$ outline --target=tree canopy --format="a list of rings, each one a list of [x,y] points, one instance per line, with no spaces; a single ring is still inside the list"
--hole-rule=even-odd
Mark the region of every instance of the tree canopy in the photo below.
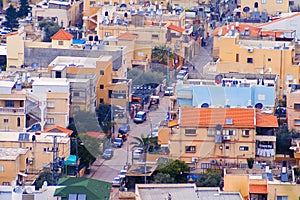
[[[130,79],[132,79],[132,84],[135,85],[142,85],[150,83],[155,83],[160,84],[163,82],[164,78],[164,74],[160,72],[156,71],[149,71],[145,72],[142,70],[134,68],[135,69],[128,70],[127,78]]]
[[[169,60],[169,61],[175,57],[171,51],[171,48],[170,48],[165,45],[160,45],[162,46],[156,46],[152,51],[152,59],[155,63],[155,61],[159,63],[167,64],[168,60]]]
[[[276,153],[279,154],[290,154],[291,152],[290,148],[292,139],[293,138],[300,137],[296,134],[295,134],[293,130],[291,131],[289,131],[287,126],[285,124],[284,126],[280,126],[276,135]]]
[[[221,171],[214,170],[210,170],[205,174],[199,174],[196,183],[197,187],[219,187],[222,179],[222,175]]]
[[[43,20],[39,22],[39,27],[42,31],[43,29],[45,33],[43,40],[43,42],[49,42],[51,41],[51,37],[56,33],[58,32],[60,28],[57,22],[54,22],[50,20]]]
[[[4,24],[7,27],[13,29],[13,28],[17,28],[19,26],[17,18],[18,18],[18,15],[16,10],[12,5],[11,3],[10,6],[7,8],[6,13],[6,17],[5,15],[6,20]]]
[[[30,8],[28,4],[28,0],[20,0],[20,7],[18,13],[17,13],[19,18],[25,17],[27,16],[29,12],[29,8]]]

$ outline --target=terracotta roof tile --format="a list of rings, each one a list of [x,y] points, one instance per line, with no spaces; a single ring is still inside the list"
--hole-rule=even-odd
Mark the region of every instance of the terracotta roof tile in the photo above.
[[[186,30],[182,28],[174,25],[172,24],[170,24],[167,28],[181,33],[185,31]]]
[[[259,127],[271,127],[278,128],[278,121],[277,117],[273,115],[257,113],[256,116],[256,126]]]
[[[72,130],[58,126],[56,126],[43,130],[46,132],[58,132],[67,133],[69,137],[70,136],[71,136],[73,132]]]
[[[252,194],[266,194],[268,193],[267,186],[268,185],[256,185],[250,184],[249,193]]]
[[[246,24],[240,23],[237,27],[235,23],[232,23],[228,25],[229,29],[228,30],[226,26],[217,27],[212,33],[212,35],[217,36],[219,32],[220,29],[222,29],[222,36],[223,36],[228,33],[232,26],[234,27],[234,30],[238,30],[239,32],[243,32],[247,29],[249,29],[250,36],[258,36],[259,34],[260,28],[258,27],[252,26],[248,24]]]
[[[250,128],[255,126],[254,119],[254,109],[242,108],[198,108],[182,107],[180,115],[180,126],[190,126],[209,127],[213,127],[220,123],[224,127],[246,127]],[[230,124],[230,120],[232,120],[232,124]],[[226,125],[226,120],[228,121]]]
[[[120,34],[117,38],[117,39],[122,40],[133,40],[137,38],[137,35],[132,34],[127,32],[126,32],[122,34]]]
[[[73,35],[65,30],[63,29],[61,29],[51,37],[51,40],[71,40],[73,39]]]

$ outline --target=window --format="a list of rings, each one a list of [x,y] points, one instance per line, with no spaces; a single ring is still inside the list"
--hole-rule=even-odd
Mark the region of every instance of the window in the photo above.
[[[4,166],[2,165],[0,165],[0,172],[3,172],[4,170]]]
[[[296,110],[300,110],[300,104],[299,103],[295,104],[297,103],[294,104],[294,109]]]
[[[268,62],[271,62],[272,61],[271,58],[268,58]]]
[[[105,36],[107,37],[110,36],[110,32],[105,32]]]
[[[300,119],[295,119],[294,121],[294,125],[295,125],[299,126],[300,124]]]
[[[196,151],[196,146],[186,146],[185,148],[185,152],[188,153],[195,153]]]
[[[79,97],[80,95],[80,93],[78,92],[74,92],[73,95],[75,97]]]
[[[242,133],[243,136],[248,137],[249,137],[250,130],[243,130]]]
[[[239,54],[236,54],[236,62],[239,62]]]
[[[277,196],[277,200],[288,200],[288,196]]]
[[[14,101],[12,100],[6,100],[5,103],[5,107],[14,107]]]
[[[6,125],[8,123],[8,119],[5,119],[3,120]]]
[[[226,150],[230,149],[230,146],[226,146],[225,149],[228,149]]]
[[[233,122],[232,118],[226,118],[225,120],[226,124],[230,125],[234,123]]]
[[[159,38],[158,34],[152,34],[152,39],[159,39]]]
[[[185,129],[185,134],[188,135],[195,135],[196,133],[196,129]]]
[[[201,168],[204,169],[210,169],[211,168],[211,164],[209,163],[201,163]]]
[[[247,146],[240,146],[239,149],[241,151],[248,151],[249,149],[249,147]]]
[[[261,4],[266,4],[266,0],[261,0]]]
[[[104,89],[104,85],[101,84],[100,87],[101,91],[102,90]]]
[[[63,44],[64,46],[64,41],[58,41],[58,45],[62,46]]]
[[[100,75],[104,75],[104,70],[100,70]]]
[[[20,117],[18,117],[17,120],[17,126],[20,127]]]
[[[100,98],[99,102],[100,100],[100,104],[103,103],[104,103],[104,99],[102,98]]]
[[[278,4],[282,4],[283,2],[283,0],[276,0],[277,5]]]
[[[215,130],[213,129],[208,129],[207,135],[212,136],[216,135],[215,134]]]
[[[47,118],[47,123],[50,124],[54,124],[55,122],[54,118]]]
[[[47,102],[47,106],[48,108],[51,107],[51,108],[55,107],[55,102]]]
[[[69,194],[68,200],[86,200],[86,194]]]
[[[294,6],[294,1],[289,1],[289,6]]]
[[[92,6],[96,4],[96,2],[94,1],[90,1],[90,6]]]
[[[3,182],[3,184],[1,185],[5,186],[9,186],[11,184],[8,182]]]
[[[247,63],[253,63],[253,58],[247,58]]]
[[[223,130],[223,135],[235,135],[235,130]]]

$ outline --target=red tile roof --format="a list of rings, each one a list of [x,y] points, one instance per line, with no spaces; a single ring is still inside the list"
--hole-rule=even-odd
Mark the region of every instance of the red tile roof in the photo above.
[[[122,40],[133,40],[137,38],[137,35],[132,34],[127,32],[126,32],[122,34],[120,34],[117,38],[117,39]]]
[[[71,136],[73,132],[72,130],[58,126],[56,126],[43,130],[46,132],[54,132],[58,133],[56,132],[67,133],[69,137],[70,136]]]
[[[187,126],[210,127],[214,127],[218,124],[220,124],[224,127],[244,127],[253,128],[255,127],[254,118],[254,109],[242,108],[200,108],[182,107],[180,115],[180,126]],[[226,125],[226,118],[228,121],[232,120],[232,124],[228,123]]]
[[[259,127],[271,127],[278,128],[278,121],[277,117],[273,115],[257,113],[256,116],[256,126]]]
[[[65,30],[63,29],[61,29],[50,38],[53,40],[71,40],[73,39],[73,35]]]
[[[255,27],[248,24],[246,24],[240,23],[237,27],[235,23],[232,23],[228,25],[228,29],[227,30],[227,26],[217,27],[212,33],[212,35],[217,36],[219,32],[220,29],[222,29],[222,36],[223,36],[228,33],[231,29],[233,26],[234,28],[234,30],[238,30],[238,32],[243,32],[247,29],[249,30],[250,36],[258,36],[259,34],[260,29],[259,27]]]
[[[266,194],[268,193],[267,186],[267,185],[250,184],[249,193],[252,194]]]
[[[185,31],[186,30],[182,28],[174,25],[172,24],[170,24],[167,28],[181,33]]]

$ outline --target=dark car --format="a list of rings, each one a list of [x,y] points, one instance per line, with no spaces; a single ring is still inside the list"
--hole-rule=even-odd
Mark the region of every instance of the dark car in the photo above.
[[[117,147],[121,148],[123,144],[123,139],[121,138],[115,138],[113,142],[113,144],[116,148]]]
[[[113,149],[105,149],[102,155],[102,158],[105,159],[111,159],[113,156]]]
[[[122,124],[119,128],[118,132],[122,134],[127,134],[130,130],[130,125],[128,124]]]

